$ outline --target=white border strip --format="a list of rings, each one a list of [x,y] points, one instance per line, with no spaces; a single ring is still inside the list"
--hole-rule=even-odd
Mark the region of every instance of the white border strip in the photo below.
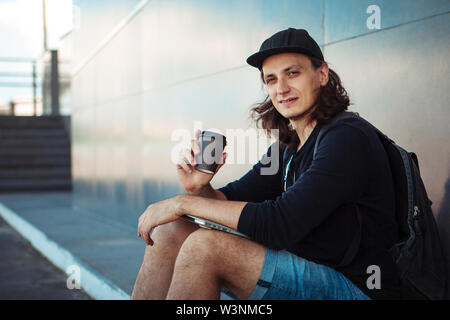
[[[78,74],[78,73],[84,66],[88,64],[91,59],[101,50],[132,20],[145,6],[150,0],[143,0],[134,7],[132,11],[111,30],[103,40],[99,42],[95,48],[79,63],[74,68],[70,73],[71,77],[73,77]]]
[[[32,246],[57,267],[66,273],[67,268],[72,265],[77,265],[80,269],[80,277],[81,287],[93,298],[99,300],[129,300],[130,296],[110,281],[102,276],[75,257],[67,250],[54,241],[50,239],[41,231],[14,212],[5,206],[0,201],[0,216],[11,226],[33,245]]]

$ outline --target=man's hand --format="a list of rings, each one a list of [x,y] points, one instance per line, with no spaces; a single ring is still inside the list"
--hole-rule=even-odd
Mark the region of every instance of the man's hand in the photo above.
[[[150,236],[150,231],[154,228],[160,225],[168,223],[177,220],[182,214],[181,207],[182,195],[180,195],[149,205],[142,215],[140,217],[138,221],[138,237],[141,237],[145,241],[147,245],[153,245],[154,243]]]
[[[195,136],[191,143],[191,147],[182,151],[180,155],[176,166],[178,174],[179,179],[185,190],[189,194],[199,194],[203,188],[207,187],[215,174],[211,174],[202,172],[194,169],[197,165],[195,158],[201,151],[199,145],[199,135],[201,134],[201,130],[197,130],[195,133]],[[224,164],[226,160],[227,154],[224,152],[222,155],[221,161],[216,170],[216,174]]]

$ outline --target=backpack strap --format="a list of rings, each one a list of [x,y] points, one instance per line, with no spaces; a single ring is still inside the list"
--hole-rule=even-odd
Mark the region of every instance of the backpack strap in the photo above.
[[[363,118],[358,115],[357,113],[348,111],[343,111],[339,113],[332,119],[332,121],[331,122],[322,127],[319,133],[315,143],[313,155],[313,159],[315,159],[317,149],[320,142],[323,137],[324,133],[337,121],[343,118],[356,118],[363,122],[367,125],[373,129],[380,138],[381,139],[394,144],[396,143],[369,122]]]
[[[356,217],[358,224],[358,230],[349,246],[344,255],[340,263],[335,266],[337,267],[343,267],[349,265],[353,260],[357,254],[359,250],[362,236],[362,218],[357,204],[354,204]],[[316,154],[318,146],[325,132],[338,120],[344,118],[353,118],[357,117],[360,119],[358,115],[352,112],[344,111],[336,115],[331,122],[327,124],[321,128],[316,140],[313,153],[313,161],[316,157]]]
[[[408,225],[410,232],[410,237],[408,241],[408,246],[412,243],[415,233],[411,220],[413,215],[414,199],[414,191],[412,171],[408,157],[407,151],[395,144],[394,145],[401,156],[405,170],[407,185],[408,213]]]
[[[338,120],[344,118],[353,118],[357,116],[352,112],[344,111],[343,111],[339,113],[332,119],[332,121],[331,122],[323,126],[320,130],[315,143],[313,154],[313,161],[316,157],[316,154],[318,146],[323,137],[324,133],[329,130],[330,127]]]
[[[361,117],[357,114],[353,112],[343,111],[335,116],[333,120],[322,128],[321,129],[315,143],[314,151],[313,155],[313,159],[315,159],[316,152],[321,139],[322,139],[323,135],[329,128],[333,124],[340,119],[345,118],[356,118],[364,123],[374,130],[382,142],[389,143],[393,145],[398,151],[401,156],[406,173],[407,181],[408,208],[408,215],[411,215],[413,211],[413,194],[412,175],[410,165],[408,158],[408,153],[404,149],[399,146],[392,140],[388,136],[383,133],[377,128],[365,119]],[[418,163],[415,153],[412,157],[415,162]],[[413,231],[410,226],[410,232],[414,232]]]

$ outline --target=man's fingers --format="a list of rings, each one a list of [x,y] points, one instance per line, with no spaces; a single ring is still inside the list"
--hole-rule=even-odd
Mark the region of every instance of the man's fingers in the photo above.
[[[201,130],[197,129],[195,133],[195,137],[192,141],[192,145],[191,147],[194,154],[195,155],[196,155],[200,154],[199,139],[199,135],[201,134]]]
[[[192,149],[186,148],[181,151],[178,158],[177,165],[182,167],[185,168],[184,165],[186,164],[190,166],[192,166],[196,165],[196,163],[195,158],[193,154]]]
[[[180,169],[184,170],[185,172],[192,173],[192,167],[188,164],[186,159],[184,158],[182,159],[181,159],[177,165],[177,168]]]
[[[184,155],[185,161],[186,159],[189,165],[195,166],[197,164],[195,160],[194,154],[192,149],[185,149]]]
[[[225,151],[224,153],[223,151],[221,164],[224,164],[228,155]]]
[[[148,232],[143,232],[142,235],[142,237],[144,241],[146,244],[147,245],[151,244],[150,243],[150,237]]]
[[[199,155],[201,151],[199,146],[198,141],[193,141],[192,146],[192,151],[194,156]]]
[[[147,234],[148,234],[148,240],[147,245],[153,246],[154,242],[151,237],[152,234],[155,228],[154,226]]]
[[[197,140],[198,142],[198,139],[201,133],[201,130],[199,129],[197,129],[194,134],[194,140]]]

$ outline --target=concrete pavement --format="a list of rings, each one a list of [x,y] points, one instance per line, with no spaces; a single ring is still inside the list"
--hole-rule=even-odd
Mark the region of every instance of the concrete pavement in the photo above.
[[[62,271],[58,269],[32,247],[30,243],[26,240],[0,218],[0,300],[8,300],[12,299],[23,300],[85,300],[92,299],[81,289],[75,289],[69,290],[66,285],[67,277]]]

